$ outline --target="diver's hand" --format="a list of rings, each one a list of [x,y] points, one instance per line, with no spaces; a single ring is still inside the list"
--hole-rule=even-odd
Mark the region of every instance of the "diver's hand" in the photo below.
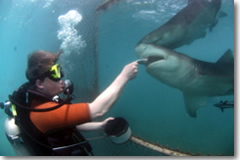
[[[114,120],[116,118],[112,117],[110,117],[108,118],[103,121],[102,122],[102,128],[105,128],[106,125],[109,120]]]
[[[135,60],[135,62],[130,63],[125,66],[120,74],[122,76],[128,80],[131,80],[135,78],[138,72],[138,64]]]

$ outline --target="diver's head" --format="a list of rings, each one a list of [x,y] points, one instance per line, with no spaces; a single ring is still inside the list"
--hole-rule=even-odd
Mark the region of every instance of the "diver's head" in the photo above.
[[[29,81],[34,83],[37,79],[38,79],[45,73],[50,70],[50,69],[57,61],[61,53],[56,54],[54,53],[38,50],[40,51],[36,51],[29,55],[28,60],[27,68],[26,72],[26,76]]]
[[[28,67],[26,72],[26,76],[29,81],[34,85],[36,86],[36,89],[41,91],[49,96],[53,96],[63,92],[64,88],[64,82],[60,79],[63,77],[63,73],[61,68],[59,64],[56,64],[57,61],[59,57],[60,53],[57,54],[49,52],[43,51],[36,51],[31,54],[28,59]]]

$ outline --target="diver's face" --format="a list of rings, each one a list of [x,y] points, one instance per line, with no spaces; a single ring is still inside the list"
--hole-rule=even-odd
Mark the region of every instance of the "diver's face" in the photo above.
[[[43,81],[37,80],[37,86],[41,91],[42,92],[48,96],[52,97],[59,94],[64,91],[64,82],[62,80],[56,81],[51,80],[50,78],[46,77]]]

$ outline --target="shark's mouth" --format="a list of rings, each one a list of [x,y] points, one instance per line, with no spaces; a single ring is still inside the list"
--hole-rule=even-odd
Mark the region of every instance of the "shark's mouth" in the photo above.
[[[147,60],[147,65],[148,65],[157,61],[163,60],[165,58],[162,56],[149,56]]]

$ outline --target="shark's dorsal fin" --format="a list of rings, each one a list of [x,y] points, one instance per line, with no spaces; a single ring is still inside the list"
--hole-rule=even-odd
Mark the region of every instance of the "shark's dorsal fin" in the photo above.
[[[219,64],[233,64],[234,62],[233,53],[232,55],[232,50],[230,49],[228,49],[216,63]]]
[[[197,116],[197,112],[196,114],[197,109],[198,109],[205,106],[207,103],[207,97],[200,96],[196,95],[188,94],[189,93],[184,93],[184,97],[185,105],[187,112],[191,117],[196,118]]]

